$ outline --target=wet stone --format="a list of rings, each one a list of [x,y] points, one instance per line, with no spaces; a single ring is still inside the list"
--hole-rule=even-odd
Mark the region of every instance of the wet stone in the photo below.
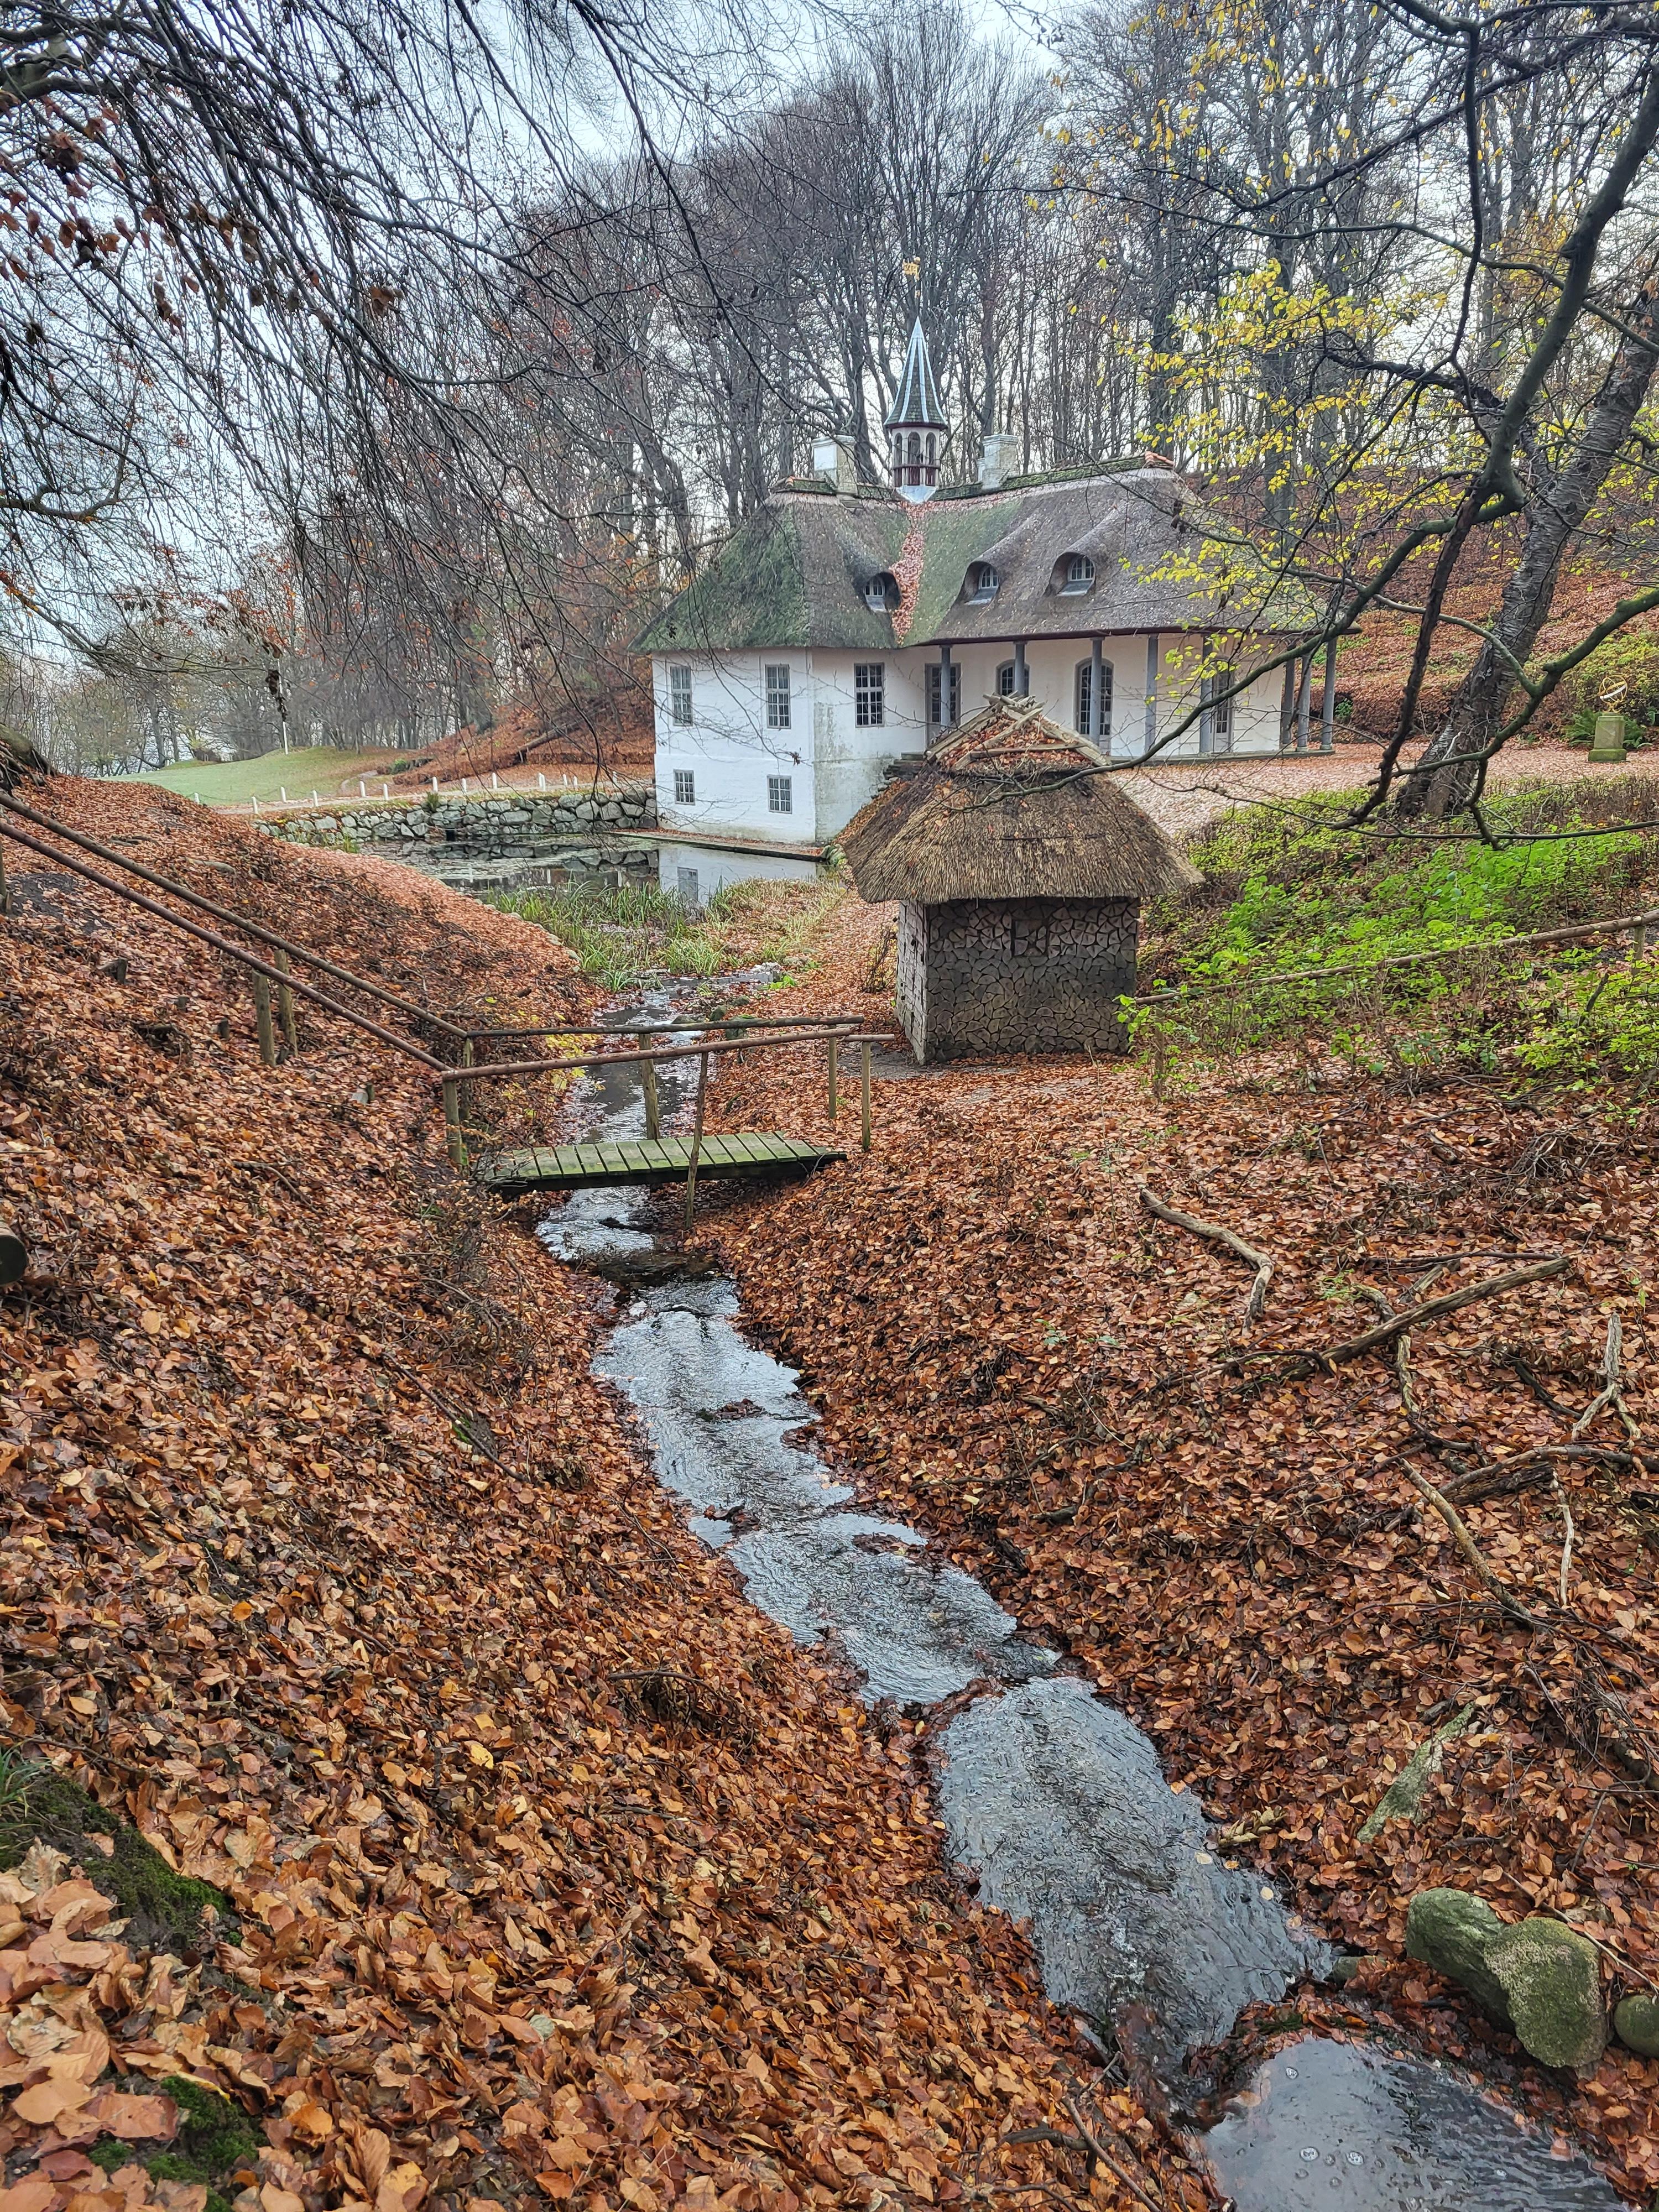
[[[1626,1997],[1615,2008],[1613,2018],[1613,2033],[1626,2047],[1648,2057],[1659,2057],[1659,1997],[1650,1993],[1639,1993]]]

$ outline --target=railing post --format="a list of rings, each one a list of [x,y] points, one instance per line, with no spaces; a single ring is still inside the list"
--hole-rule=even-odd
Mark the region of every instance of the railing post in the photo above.
[[[689,1165],[684,1204],[684,1230],[689,1235],[693,1224],[697,1170],[703,1130],[708,1065],[708,1055],[706,1052],[699,1054],[699,1074],[692,1146]]]
[[[447,1151],[451,1164],[459,1170],[466,1167],[466,1154],[461,1119],[460,1084],[458,1078],[447,1076],[443,1079],[442,1090],[447,1138]]]
[[[469,1033],[463,1040],[460,1053],[460,1063],[465,1067],[471,1067],[475,1063],[474,1046],[472,1036]],[[459,1087],[461,1111],[470,1117],[472,1108],[471,1085],[466,1083]]]
[[[645,1134],[647,1141],[655,1141],[660,1139],[660,1114],[655,1060],[647,1055],[641,1061],[641,1077],[645,1118]]]
[[[838,1109],[838,1055],[839,1036],[832,1034],[827,1043],[826,1056],[828,1117],[832,1122],[836,1119]]]
[[[291,1054],[297,1054],[298,1046],[294,994],[287,983],[277,986],[276,998],[277,1017],[284,1042]],[[279,948],[274,951],[273,963],[285,977],[291,973],[290,957],[287,951]]]
[[[861,1044],[860,1077],[861,1115],[860,1149],[866,1153],[871,1150],[871,1046],[866,1039]]]
[[[9,886],[7,883],[3,850],[0,848],[0,916],[9,916],[12,910]]]
[[[257,971],[251,975],[260,1058],[264,1066],[275,1066],[277,1058],[272,1015],[270,979]]]

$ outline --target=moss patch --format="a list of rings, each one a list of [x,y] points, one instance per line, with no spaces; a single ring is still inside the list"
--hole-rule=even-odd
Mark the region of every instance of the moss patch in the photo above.
[[[82,1790],[52,1768],[0,1755],[0,1871],[15,1868],[37,1838],[69,1853],[114,1898],[129,1923],[128,1938],[134,1949],[163,1949],[183,1954],[199,1951],[210,1942],[216,1929],[233,1933],[238,1925],[228,1899],[212,1885],[179,1875],[131,1825],[107,1811]],[[95,1837],[111,1839],[112,1856],[88,1839]]]
[[[209,2185],[207,2212],[229,2212],[228,2197],[214,2185],[226,2180],[240,2169],[252,2166],[261,2142],[247,2116],[231,2100],[191,2079],[173,2075],[155,2084],[138,2080],[127,2086],[141,2092],[160,2091],[173,2099],[179,2110],[179,2131],[170,2148],[143,2156],[131,2144],[107,2136],[95,2142],[87,2154],[94,2164],[109,2173],[137,2160],[153,2179]]]

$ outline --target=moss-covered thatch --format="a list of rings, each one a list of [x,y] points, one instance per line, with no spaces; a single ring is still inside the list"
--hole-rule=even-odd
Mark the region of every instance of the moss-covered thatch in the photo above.
[[[1027,702],[999,699],[946,738],[908,774],[894,779],[850,824],[840,842],[856,887],[866,901],[935,903],[987,900],[1162,898],[1195,886],[1201,878],[1164,831],[1114,781],[1098,750],[1048,721]]]

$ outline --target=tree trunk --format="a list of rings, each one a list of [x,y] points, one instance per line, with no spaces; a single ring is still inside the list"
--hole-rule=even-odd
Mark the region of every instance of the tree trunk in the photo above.
[[[1502,727],[1517,688],[1514,669],[1526,665],[1549,614],[1562,560],[1599,493],[1648,393],[1659,359],[1659,293],[1642,301],[1572,459],[1558,477],[1537,483],[1528,497],[1524,514],[1525,545],[1488,637],[1455,696],[1443,724],[1400,788],[1395,807],[1402,817],[1445,819],[1477,800],[1486,781],[1485,754]]]

